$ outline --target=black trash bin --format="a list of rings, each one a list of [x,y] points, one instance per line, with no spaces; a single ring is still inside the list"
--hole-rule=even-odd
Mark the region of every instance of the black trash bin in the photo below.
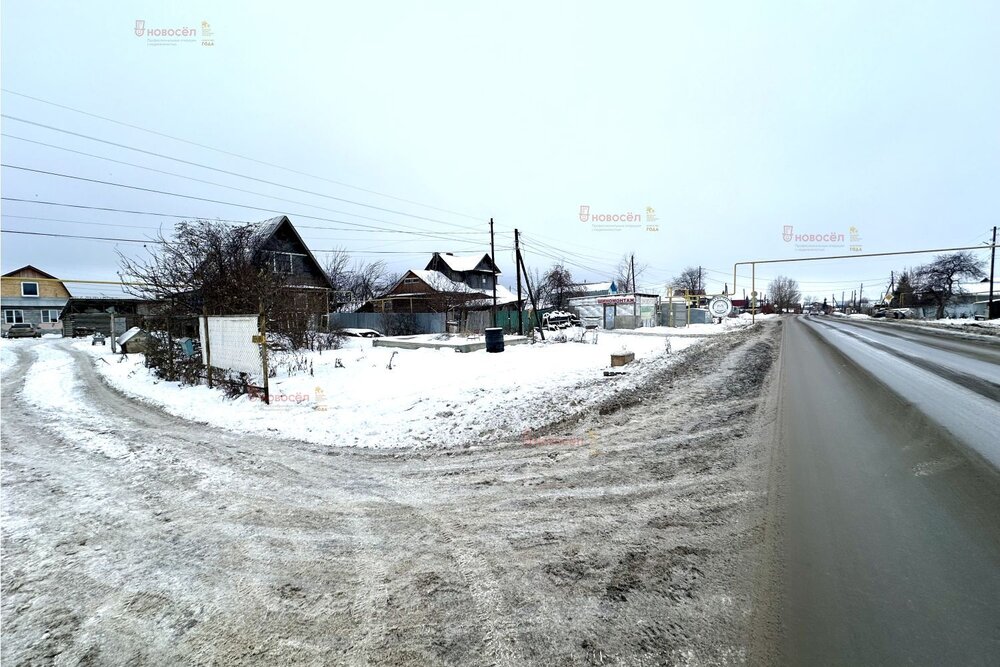
[[[498,353],[504,351],[504,347],[503,328],[485,328],[486,351],[490,353]]]

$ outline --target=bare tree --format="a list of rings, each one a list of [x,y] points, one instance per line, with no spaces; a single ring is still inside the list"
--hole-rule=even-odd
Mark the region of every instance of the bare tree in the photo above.
[[[361,302],[367,301],[381,295],[390,286],[385,284],[388,271],[383,261],[379,260],[369,262],[362,260],[356,260],[349,272],[348,285],[347,289],[352,292],[356,301]]]
[[[672,284],[674,288],[681,290],[685,290],[693,294],[701,294],[704,290],[703,271],[701,267],[688,266],[680,274],[672,279]]]
[[[569,297],[573,295],[572,289],[573,283],[573,279],[569,270],[561,263],[555,264],[545,273],[540,282],[545,285],[545,291],[549,297],[550,301],[556,308],[561,310],[565,308]]]
[[[770,284],[768,290],[771,302],[778,312],[784,312],[796,305],[800,304],[801,294],[797,282],[793,279],[782,276],[777,276]]]
[[[616,268],[614,279],[619,292],[624,293],[635,292],[638,279],[647,269],[649,265],[642,263],[635,264],[633,256],[629,254],[624,254],[620,260]]]
[[[351,275],[350,268],[350,257],[347,251],[342,248],[337,248],[330,253],[325,264],[324,269],[328,276],[332,285],[336,291],[348,291],[349,285]]]
[[[525,266],[528,280],[530,284],[531,289],[540,308],[544,308],[552,303],[552,295],[541,271],[538,268],[530,269]],[[528,289],[526,284],[524,291],[524,298],[528,301]]]
[[[169,239],[160,234],[154,246],[142,258],[131,258],[119,253],[122,277],[135,285],[125,287],[127,292],[141,298],[158,301],[164,314],[262,313],[272,318],[289,302],[282,293],[288,276],[272,270],[261,248],[261,240],[257,225],[230,226],[220,222],[195,220],[181,222],[175,228],[173,238]]]
[[[980,279],[985,275],[983,270],[984,262],[978,259],[969,250],[951,254],[936,256],[933,262],[919,267],[914,272],[915,289],[928,297],[937,306],[936,319],[944,318],[946,305],[952,301],[955,295],[961,293],[960,280],[964,278],[969,279]]]

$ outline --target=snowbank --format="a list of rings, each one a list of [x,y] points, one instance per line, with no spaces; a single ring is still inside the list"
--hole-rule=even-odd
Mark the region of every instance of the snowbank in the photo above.
[[[639,383],[645,374],[672,361],[665,351],[668,340],[673,354],[697,342],[694,338],[637,337],[599,331],[596,344],[570,342],[512,346],[499,355],[480,351],[459,354],[449,350],[407,350],[373,347],[370,339],[348,339],[344,349],[308,354],[314,372],[271,379],[271,406],[249,397],[227,400],[220,391],[202,386],[190,387],[157,380],[144,368],[142,355],[132,354],[122,361],[108,349],[79,341],[71,344],[110,363],[96,363],[97,370],[117,389],[185,418],[241,432],[288,437],[332,446],[391,447],[451,447],[516,436]],[[624,347],[637,355],[629,375],[610,378],[602,376],[610,361],[610,353]]]

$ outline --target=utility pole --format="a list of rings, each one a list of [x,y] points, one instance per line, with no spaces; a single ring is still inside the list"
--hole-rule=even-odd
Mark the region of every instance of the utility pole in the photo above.
[[[517,279],[517,297],[518,319],[518,335],[523,335],[523,322],[524,310],[522,302],[521,262],[521,258],[519,246],[519,231],[515,227],[514,234],[515,252]]]
[[[862,300],[863,288],[863,282],[862,284],[861,282],[860,287],[858,294],[858,307],[859,313],[863,306]]]
[[[493,282],[492,290],[493,292],[493,303],[491,313],[491,322],[489,326],[496,327],[497,303],[497,291],[496,287],[497,279],[494,237],[494,221],[492,217],[490,219],[490,233],[492,274]]]
[[[632,254],[630,259],[632,288],[633,296],[633,326],[637,328],[638,322],[638,296],[635,273],[634,260],[634,254]]]
[[[525,283],[530,299],[532,303],[540,334],[543,341],[545,340],[544,327],[541,326],[541,319],[538,314],[537,302],[534,296],[527,273],[525,264],[519,250],[518,249],[516,256],[517,262],[520,266],[523,273]]]
[[[702,290],[702,268],[700,265],[698,268],[698,279],[697,290]],[[699,304],[700,306],[700,301]]]
[[[987,320],[991,319],[993,312],[994,286],[994,276],[995,258],[996,246],[997,226],[994,226],[993,229],[991,255],[990,266],[990,276],[989,299],[987,306]]]

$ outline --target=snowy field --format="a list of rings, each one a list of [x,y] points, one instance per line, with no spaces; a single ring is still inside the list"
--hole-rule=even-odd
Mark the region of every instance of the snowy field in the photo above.
[[[314,374],[302,373],[289,377],[284,372],[271,380],[271,406],[255,398],[226,399],[220,390],[156,380],[143,366],[143,355],[131,354],[124,360],[104,346],[94,347],[86,340],[59,343],[93,355],[98,372],[114,387],[133,397],[156,405],[177,416],[236,431],[275,435],[328,445],[381,448],[404,447],[456,447],[516,437],[639,384],[647,373],[671,363],[674,354],[700,341],[701,337],[640,336],[599,332],[597,343],[552,342],[511,346],[498,355],[485,352],[457,353],[447,350],[399,350],[372,346],[372,339],[347,338],[343,349],[309,354]],[[606,377],[602,373],[610,365],[610,354],[624,349],[637,355],[626,376]],[[38,382],[55,381],[60,370],[41,363],[33,370],[43,376]],[[722,333],[732,328],[716,326],[713,331]]]

